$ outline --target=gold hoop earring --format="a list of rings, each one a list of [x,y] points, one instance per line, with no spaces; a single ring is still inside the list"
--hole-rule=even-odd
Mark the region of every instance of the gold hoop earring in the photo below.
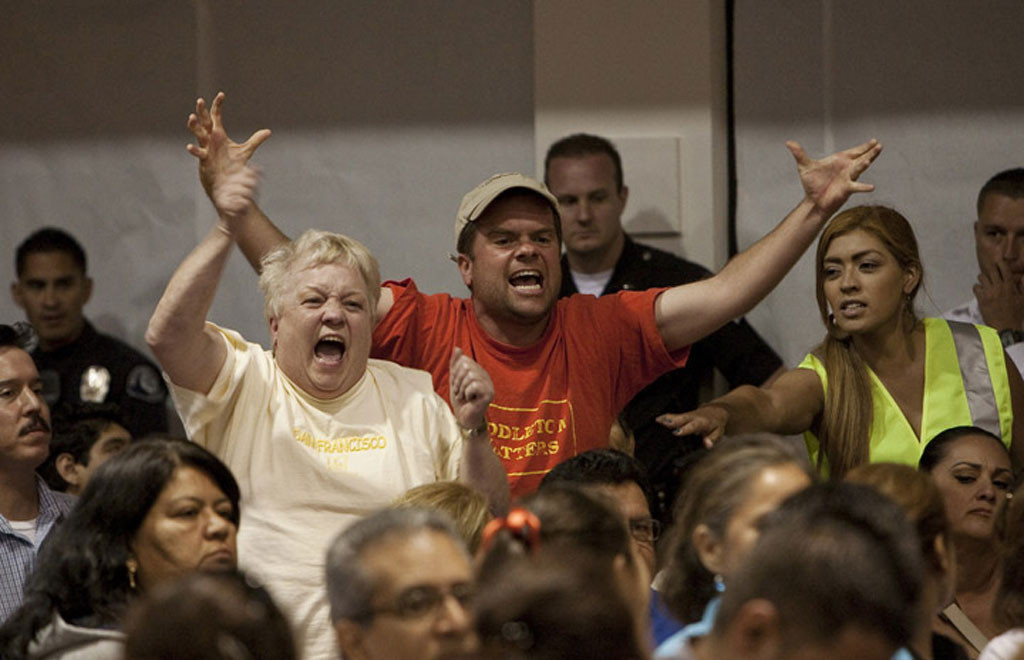
[[[136,575],[138,568],[137,561],[133,558],[128,558],[125,563],[128,574],[129,585],[132,590],[137,590]]]

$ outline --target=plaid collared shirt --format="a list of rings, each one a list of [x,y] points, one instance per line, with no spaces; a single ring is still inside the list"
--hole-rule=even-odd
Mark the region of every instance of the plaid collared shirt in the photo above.
[[[24,582],[33,569],[39,546],[57,522],[61,520],[74,504],[75,498],[67,494],[51,491],[42,479],[37,477],[39,504],[35,543],[14,531],[6,518],[0,514],[0,623],[5,620],[18,609],[22,601]]]

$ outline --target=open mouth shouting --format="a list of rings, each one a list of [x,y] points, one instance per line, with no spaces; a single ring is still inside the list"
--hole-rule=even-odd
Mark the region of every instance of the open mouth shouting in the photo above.
[[[533,269],[529,269],[516,272],[508,279],[509,284],[518,292],[526,294],[534,294],[542,292],[544,279],[540,271]]]
[[[340,364],[346,351],[346,345],[345,340],[341,337],[332,335],[321,338],[316,344],[314,348],[314,353],[318,361],[328,364]]]

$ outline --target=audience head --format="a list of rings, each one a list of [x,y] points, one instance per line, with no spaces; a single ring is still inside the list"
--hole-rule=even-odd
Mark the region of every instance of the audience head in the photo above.
[[[647,615],[651,576],[631,537],[625,522],[608,499],[597,492],[590,492],[570,484],[551,484],[524,498],[505,517],[493,520],[485,531],[483,545],[485,553],[479,571],[481,581],[492,581],[519,564],[532,565],[539,562],[564,560],[570,563],[588,561],[600,568],[600,579],[608,582],[622,597],[627,606],[638,635],[648,628]]]
[[[95,474],[64,521],[49,533],[39,552],[35,572],[27,579],[23,607],[8,621],[2,640],[24,649],[36,631],[56,613],[85,627],[105,627],[118,624],[135,593],[148,590],[194,570],[220,571],[235,569],[239,492],[237,484],[227,467],[208,451],[188,441],[152,441],[136,442],[106,462]]]
[[[1006,508],[1001,531],[1003,564],[1001,583],[995,599],[994,610],[994,618],[997,624],[1006,628],[1024,628],[1024,485],[1017,488],[1012,499]]]
[[[548,149],[545,159],[545,184],[551,187],[551,169],[552,161],[559,158],[572,159],[579,159],[591,156],[606,156],[612,166],[614,184],[617,191],[621,191],[624,187],[623,182],[623,172],[620,154],[612,142],[604,137],[583,133],[577,133],[565,137],[553,143]]]
[[[479,657],[485,660],[588,660],[592,658],[607,658],[613,660],[638,660],[645,657],[643,637],[639,634],[629,605],[613,581],[609,581],[606,563],[588,555],[559,557],[543,552],[532,560],[511,563],[502,570],[482,579],[474,602],[476,627],[481,647]]]
[[[918,540],[899,507],[869,486],[845,483],[817,484],[789,498],[775,514],[770,516],[748,560],[737,571],[723,597],[709,642],[717,652],[711,657],[784,658],[891,658],[898,648],[906,645],[913,629],[922,571]]]
[[[353,660],[389,659],[395,660],[455,657],[473,650],[475,641],[467,605],[473,589],[473,577],[469,556],[456,530],[445,516],[435,511],[401,508],[382,510],[356,522],[337,536],[328,550],[326,564],[327,593],[333,622],[342,655]]]
[[[955,551],[942,495],[930,476],[907,465],[891,463],[874,463],[860,466],[849,472],[845,481],[870,486],[890,499],[899,506],[916,530],[925,571],[923,596],[932,601],[921,604],[927,612],[929,625],[931,618],[950,603],[954,596],[956,584],[956,568]]]
[[[132,440],[130,432],[122,425],[115,406],[111,404],[83,404],[71,411],[54,418],[55,432],[51,441],[49,456],[38,470],[52,490],[79,495],[97,469],[111,457],[126,447]]]
[[[52,227],[47,227],[34,232],[19,245],[16,252],[16,280],[11,287],[12,299],[24,312],[39,338],[39,345],[42,350],[50,350],[67,344],[78,338],[84,327],[83,309],[92,293],[92,280],[86,275],[86,255],[80,244],[68,232]]]
[[[606,497],[598,493],[591,493],[567,484],[554,485],[546,487],[520,500],[520,506],[535,515],[540,525],[539,542],[544,551],[566,556],[590,555],[612,565],[620,572],[627,597],[635,600],[639,583],[641,596],[645,601],[650,578],[642,558],[638,556],[625,520],[618,514],[613,503]],[[495,546],[495,552],[487,557],[480,573],[487,572],[489,564],[498,553]],[[503,532],[496,536],[504,541],[510,538]]]
[[[49,409],[42,395],[42,387],[37,370],[31,356],[23,349],[27,340],[26,334],[22,329],[7,325],[0,325],[0,472],[8,474],[14,472],[24,474],[30,473],[43,463],[47,456],[51,437],[50,414]]]
[[[977,220],[974,226],[977,258],[981,272],[993,275],[998,273],[997,264],[1003,263],[1018,281],[1024,274],[1024,250],[1021,246],[1021,239],[1024,235],[1024,168],[1016,168],[1001,172],[992,177],[982,188],[977,199]]]
[[[990,543],[995,535],[995,521],[1000,514],[1013,484],[1013,476],[1009,454],[1005,446],[995,435],[976,427],[955,427],[939,433],[925,446],[919,465],[920,469],[930,474],[943,496],[951,531],[961,541],[970,539]]]
[[[475,555],[479,548],[484,527],[492,518],[487,499],[483,494],[459,482],[449,481],[440,481],[413,487],[394,501],[393,506],[400,508],[419,508],[440,511],[450,517],[471,555]]]
[[[561,221],[558,202],[545,185],[534,179],[518,173],[501,173],[489,177],[464,196],[456,215],[455,229],[456,249],[458,254],[473,260],[475,239],[479,232],[480,223],[486,221],[494,224],[505,215],[503,211],[513,202],[526,200],[537,203],[544,212],[550,209],[554,231],[557,239],[556,244],[561,242],[562,234]]]
[[[319,398],[334,398],[349,390],[365,373],[370,350],[370,341],[380,293],[380,276],[377,261],[361,243],[343,235],[308,229],[299,238],[272,251],[263,258],[260,279],[276,362],[287,376],[306,393]]]
[[[601,257],[618,256],[614,251],[621,244],[623,233],[621,219],[630,191],[623,184],[621,157],[612,143],[601,137],[585,134],[575,134],[564,138],[551,145],[545,159],[545,181],[559,202],[565,233],[564,238],[567,252],[571,255],[590,255]]]
[[[821,317],[830,335],[843,340],[858,329],[855,323],[847,327],[840,312],[839,289],[843,279],[829,262],[834,257],[829,253],[835,241],[842,237],[856,238],[866,249],[875,249],[894,259],[900,275],[894,282],[894,287],[899,288],[901,304],[897,312],[905,315],[910,322],[907,328],[912,327],[915,317],[913,301],[923,280],[923,268],[915,235],[907,219],[894,209],[882,206],[858,206],[843,211],[830,220],[819,239],[816,255],[816,294]]]
[[[558,464],[542,479],[540,490],[559,484],[574,485],[605,496],[608,502],[612,503],[626,522],[637,551],[644,561],[652,576],[655,570],[655,551],[654,544],[660,534],[660,522],[652,518],[650,510],[651,489],[642,464],[630,455],[613,449],[598,449],[584,452]]]
[[[192,660],[239,660],[255,658],[273,658],[277,660],[293,660],[299,657],[289,624],[266,590],[238,572],[210,573],[198,572],[160,586],[129,612],[125,628],[127,636],[124,657],[128,660],[175,660],[186,657]]]
[[[470,291],[477,317],[493,334],[500,328],[512,328],[516,332],[541,330],[557,300],[561,284],[560,247],[562,228],[557,201],[540,181],[515,173],[493,175],[464,196],[456,216],[455,231],[458,254],[454,257],[463,282]]]
[[[691,622],[700,619],[706,605],[716,593],[716,581],[721,588],[749,552],[758,535],[760,521],[787,497],[811,484],[814,479],[806,466],[779,441],[727,438],[700,459],[692,469],[685,488],[676,503],[675,526],[669,547],[668,562],[661,591],[667,606],[680,621]]]

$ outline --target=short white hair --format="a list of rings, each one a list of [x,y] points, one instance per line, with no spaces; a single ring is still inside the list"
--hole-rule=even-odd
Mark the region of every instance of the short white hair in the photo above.
[[[288,277],[297,270],[326,264],[341,264],[355,269],[361,276],[366,286],[371,316],[375,318],[377,305],[380,295],[381,278],[377,260],[363,244],[345,235],[319,230],[310,229],[301,234],[298,238],[269,252],[262,258],[259,284],[265,298],[265,314],[268,319],[279,317],[282,299],[289,285]]]

